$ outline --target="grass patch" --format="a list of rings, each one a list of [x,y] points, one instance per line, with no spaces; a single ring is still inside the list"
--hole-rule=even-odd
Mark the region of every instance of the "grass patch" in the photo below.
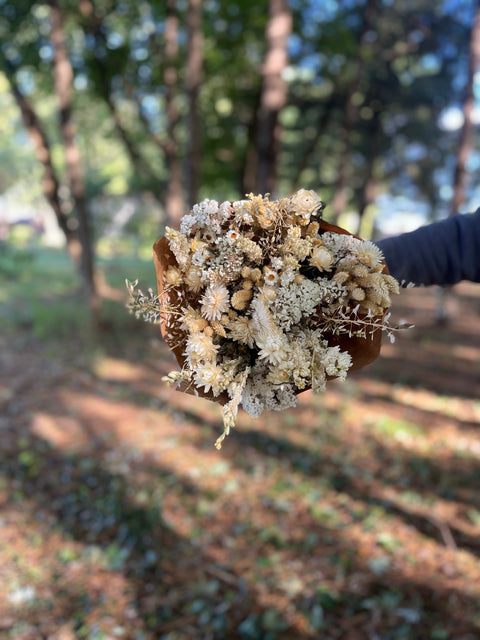
[[[6,245],[2,250],[0,258],[0,321],[5,331],[12,334],[20,330],[27,330],[35,337],[42,340],[79,339],[90,337],[89,313],[82,295],[82,283],[65,250],[52,249],[39,246],[27,249]],[[153,262],[128,255],[97,260],[97,267],[107,285],[123,292],[125,285],[125,278],[138,279],[144,287],[155,286],[156,281]],[[120,293],[119,300],[102,300],[102,318],[113,333],[125,333],[130,331],[134,322],[126,310]],[[141,332],[141,323],[135,322],[136,329]]]
[[[372,427],[380,434],[394,438],[397,440],[419,438],[423,437],[425,434],[425,430],[420,426],[418,424],[403,420],[394,418],[390,416],[381,416]]]

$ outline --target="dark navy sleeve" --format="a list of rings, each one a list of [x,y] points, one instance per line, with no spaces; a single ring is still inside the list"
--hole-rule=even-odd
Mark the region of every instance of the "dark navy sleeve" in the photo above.
[[[422,227],[415,231],[375,242],[384,254],[390,273],[401,283],[405,285],[412,283],[416,285],[452,285],[464,279],[480,283],[480,208],[473,214],[458,214],[441,221]]]

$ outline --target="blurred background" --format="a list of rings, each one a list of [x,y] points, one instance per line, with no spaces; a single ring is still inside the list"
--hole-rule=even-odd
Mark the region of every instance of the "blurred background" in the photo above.
[[[456,212],[468,213],[480,206],[478,128],[480,121],[480,10],[478,0],[155,0],[0,1],[0,637],[21,640],[131,640],[277,639],[474,640],[480,637],[480,401],[479,284],[460,283],[445,296],[434,288],[406,290],[394,301],[393,315],[417,325],[384,345],[380,360],[319,396],[302,393],[298,409],[251,419],[243,413],[220,453],[212,445],[223,428],[220,407],[165,388],[160,378],[176,365],[154,327],[135,320],[126,309],[125,278],[155,286],[151,244],[202,198],[238,199],[251,192],[284,196],[300,188],[315,189],[327,204],[325,218],[370,239],[410,230]],[[446,323],[436,323],[440,303]]]

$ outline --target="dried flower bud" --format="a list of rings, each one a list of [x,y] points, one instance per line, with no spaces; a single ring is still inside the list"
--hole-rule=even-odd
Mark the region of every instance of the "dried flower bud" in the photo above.
[[[306,230],[306,235],[313,237],[317,235],[319,231],[320,226],[318,222],[314,221],[316,222],[311,222],[308,226]]]
[[[259,268],[255,268],[251,270],[250,277],[254,283],[256,283],[261,279],[262,275],[262,273],[260,269]]]
[[[211,321],[211,326],[214,332],[224,338],[226,338],[226,333],[224,328],[221,322],[217,321]]]
[[[361,301],[365,299],[366,295],[364,289],[363,289],[359,287],[355,287],[351,292],[350,295],[353,300],[357,301]]]
[[[250,301],[252,297],[252,291],[249,289],[242,289],[233,294],[231,301],[232,307],[237,310],[241,311],[245,309]]]
[[[181,272],[178,268],[174,266],[170,266],[167,270],[165,274],[165,281],[168,285],[175,286],[179,286],[182,282],[182,276]]]

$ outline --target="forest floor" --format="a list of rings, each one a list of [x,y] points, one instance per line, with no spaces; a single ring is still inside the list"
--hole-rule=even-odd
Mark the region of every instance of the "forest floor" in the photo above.
[[[128,322],[95,342],[70,329],[68,317],[52,334],[44,328],[48,322],[37,309],[44,332],[32,329],[31,318],[18,307],[17,321],[0,334],[0,637],[18,640],[124,639],[129,640],[395,640],[479,640],[480,624],[480,286],[463,283],[449,293],[450,323],[434,325],[437,289],[404,290],[394,304],[394,320],[404,318],[417,326],[398,334],[394,345],[386,341],[377,362],[340,383],[331,383],[325,395],[301,394],[297,409],[250,418],[241,411],[237,426],[219,452],[212,446],[221,429],[221,409],[213,403],[168,389],[159,379],[176,365],[153,327]]]

